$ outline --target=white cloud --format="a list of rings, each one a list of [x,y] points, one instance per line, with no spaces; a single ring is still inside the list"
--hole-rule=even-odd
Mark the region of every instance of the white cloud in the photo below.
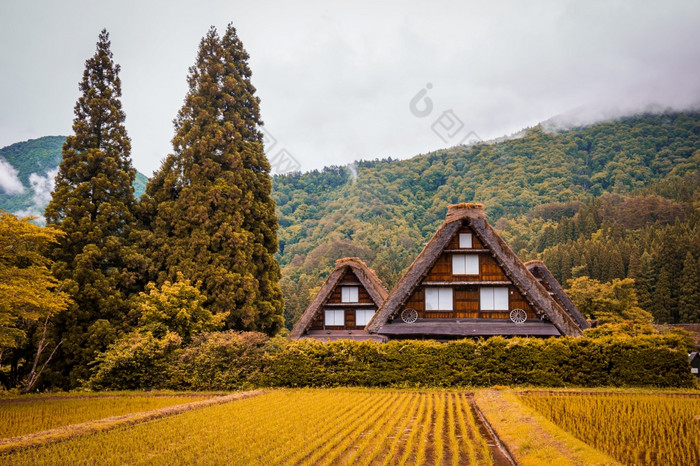
[[[31,189],[34,191],[33,200],[36,206],[42,211],[51,200],[51,194],[54,188],[56,175],[58,171],[57,167],[56,169],[48,171],[45,176],[41,176],[35,173],[32,173],[29,178]]]
[[[24,187],[18,177],[18,173],[16,169],[6,161],[0,157],[0,190],[3,191],[7,194],[20,194],[24,192]]]
[[[29,216],[38,217],[35,222],[42,225],[45,224],[45,219],[43,216],[44,209],[51,200],[51,196],[55,183],[55,177],[58,171],[58,168],[47,172],[45,176],[38,175],[37,173],[32,173],[29,177],[30,186],[33,191],[32,200],[34,204],[30,207],[13,213],[20,218]]]

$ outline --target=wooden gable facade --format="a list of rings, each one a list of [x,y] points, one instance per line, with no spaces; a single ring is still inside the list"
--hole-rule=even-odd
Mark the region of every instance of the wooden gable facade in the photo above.
[[[511,309],[525,309],[528,318],[537,318],[536,313],[505,273],[493,256],[469,226],[464,225],[459,228],[420,284],[414,290],[404,307],[415,309],[418,313],[418,318],[434,318],[438,319],[467,318],[509,319]],[[444,307],[449,309],[436,309],[434,305],[426,307],[426,292],[434,295],[437,288],[439,297],[440,289],[452,289],[452,302],[447,305],[438,302],[438,307]],[[499,294],[500,300],[489,299],[488,293]],[[508,301],[502,299],[504,294]]]
[[[307,338],[314,338],[322,340],[331,340],[344,339],[385,341],[386,338],[366,332],[365,328],[389,293],[374,272],[358,258],[345,258],[337,261],[336,266],[292,331],[290,337],[294,339]]]
[[[543,336],[582,335],[582,327],[552,296],[530,272],[486,221],[483,206],[476,204],[457,204],[450,207],[445,221],[408,269],[367,327],[368,331],[391,338],[428,338],[445,339],[500,335]]]

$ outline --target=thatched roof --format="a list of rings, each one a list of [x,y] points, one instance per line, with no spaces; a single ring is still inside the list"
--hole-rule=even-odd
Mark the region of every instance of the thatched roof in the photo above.
[[[538,314],[545,316],[554,324],[562,335],[582,336],[582,329],[578,324],[548,293],[529,271],[518,257],[486,221],[483,205],[462,203],[449,206],[445,221],[409,267],[387,299],[374,316],[366,328],[370,333],[378,333],[389,320],[406,302],[414,290],[421,282],[464,222],[468,225],[490,251],[498,263],[523,296],[525,296]]]
[[[588,322],[568,296],[561,285],[546,266],[543,261],[537,260],[533,260],[525,263],[526,268],[537,278],[540,278],[546,282],[560,304],[579,325],[583,329],[591,328]]]
[[[366,290],[377,307],[380,307],[389,294],[382,282],[373,270],[368,267],[362,260],[356,257],[350,257],[337,260],[334,269],[324,283],[321,288],[295,326],[290,334],[290,338],[295,339],[301,338],[312,323],[316,315],[328,300],[336,286],[344,275],[348,268],[352,270]]]

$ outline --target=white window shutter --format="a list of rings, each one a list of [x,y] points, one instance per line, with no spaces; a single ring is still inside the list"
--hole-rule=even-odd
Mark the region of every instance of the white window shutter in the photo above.
[[[480,287],[480,310],[494,310],[494,293],[492,287]]]
[[[503,287],[494,288],[494,310],[509,310],[509,292],[508,288]]]
[[[472,275],[479,275],[479,257],[477,254],[465,255],[465,274]]]
[[[461,254],[452,255],[452,271],[453,275],[461,275],[466,274],[466,256]]]
[[[453,310],[453,292],[452,288],[439,288],[439,302],[440,310],[449,310],[449,311]]]
[[[434,310],[439,310],[439,294],[437,288],[425,288],[425,309],[429,311]]]
[[[345,326],[344,317],[344,310],[325,310],[325,326]]]
[[[367,325],[373,316],[375,312],[374,310],[357,310],[356,313],[356,325],[359,326],[363,326]]]
[[[353,303],[358,302],[359,298],[358,293],[358,287],[354,286],[345,286],[341,288],[341,302],[348,303]]]

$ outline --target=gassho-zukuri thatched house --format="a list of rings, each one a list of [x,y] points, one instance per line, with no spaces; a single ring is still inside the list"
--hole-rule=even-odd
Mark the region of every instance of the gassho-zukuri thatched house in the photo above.
[[[385,337],[370,334],[364,329],[388,296],[388,291],[373,270],[357,257],[339,259],[334,269],[291,332],[289,337],[295,339],[308,337],[326,340],[348,339],[386,341]]]
[[[479,204],[458,204],[449,206],[445,221],[406,271],[389,295],[372,301],[379,308],[363,329],[357,320],[346,319],[343,327],[329,325],[341,322],[328,319],[324,313],[345,306],[350,310],[350,303],[342,304],[341,291],[335,291],[346,273],[342,259],[291,333],[291,338],[313,337],[325,340],[347,338],[341,334],[352,330],[355,339],[371,339],[381,341],[392,339],[433,339],[444,340],[470,337],[511,336],[551,337],[564,335],[580,336],[588,324],[551,273],[541,261],[532,261],[526,266],[487,222],[483,206]],[[348,278],[351,283],[370,283],[383,289],[381,282],[368,267],[355,258],[344,260],[362,266],[361,271],[373,280]],[[360,309],[357,302],[353,309]]]

